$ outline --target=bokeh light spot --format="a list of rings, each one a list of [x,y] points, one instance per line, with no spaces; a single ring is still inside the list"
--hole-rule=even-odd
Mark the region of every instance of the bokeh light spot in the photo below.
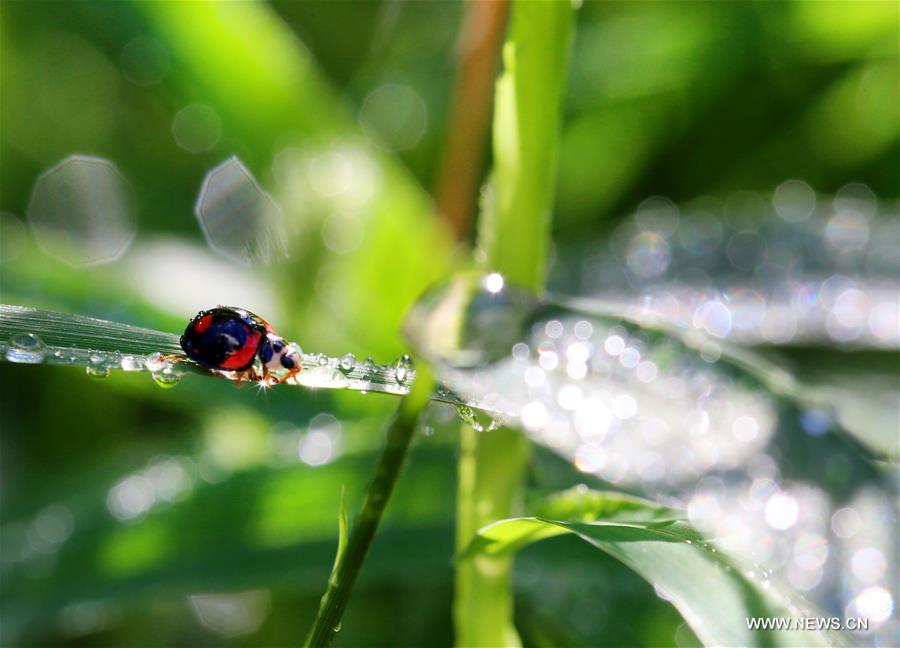
[[[374,90],[367,96],[360,111],[359,122],[364,133],[380,146],[390,151],[400,151],[413,148],[423,136],[427,127],[427,108],[419,94],[409,86],[398,84],[385,84]]]
[[[170,68],[170,59],[167,49],[158,39],[147,36],[139,36],[128,42],[122,49],[120,57],[120,64],[124,77],[138,86],[147,86],[159,83],[166,77]]]
[[[222,124],[218,114],[208,106],[200,104],[190,104],[177,112],[173,120],[172,127],[173,137],[180,148],[194,154],[206,152],[214,148],[221,136]]]
[[[131,204],[124,178],[112,162],[101,158],[79,155],[73,155],[46,171],[36,181],[27,212],[28,221],[35,239],[44,252],[72,266],[88,266],[110,262],[121,256],[131,242],[136,229]]]

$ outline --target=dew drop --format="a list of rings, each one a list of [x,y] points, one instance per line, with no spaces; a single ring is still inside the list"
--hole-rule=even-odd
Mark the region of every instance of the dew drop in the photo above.
[[[414,367],[414,363],[409,355],[405,354],[395,362],[395,376],[396,382],[402,384],[406,381]]]
[[[466,405],[457,405],[456,410],[459,417],[462,421],[471,427],[477,432],[490,432],[496,430],[499,426],[499,422],[486,414],[471,407]]]
[[[352,353],[347,353],[341,357],[340,362],[340,367],[343,371],[348,372],[352,370],[356,362],[356,356]]]
[[[133,356],[123,356],[119,364],[124,371],[142,371],[144,368],[144,362],[140,359]]]
[[[181,375],[168,365],[159,370],[151,372],[152,377],[156,384],[163,388],[170,388],[175,386],[181,379]]]
[[[42,362],[45,357],[45,345],[41,338],[35,334],[31,333],[18,333],[11,336],[6,354],[6,359],[11,362],[30,364],[34,364]]]
[[[146,357],[144,361],[144,365],[148,371],[154,373],[162,371],[167,364],[164,357],[161,353],[157,352]]]
[[[342,627],[342,623],[339,621],[335,627],[334,626],[333,630],[335,633],[341,632],[340,631]]]
[[[87,375],[95,379],[102,379],[107,378],[110,374],[110,370],[108,366],[106,366],[102,357],[98,355],[92,355],[89,359],[89,364],[84,368]]]
[[[108,367],[100,366],[89,366],[91,365],[85,367],[86,374],[92,378],[97,379],[105,379],[110,375],[110,371]]]

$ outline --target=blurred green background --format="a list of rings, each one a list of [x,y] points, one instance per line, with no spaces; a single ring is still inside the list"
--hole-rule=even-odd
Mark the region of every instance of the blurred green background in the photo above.
[[[178,332],[197,309],[229,300],[258,311],[307,350],[390,359],[405,351],[398,329],[406,309],[426,286],[467,260],[436,215],[430,198],[452,130],[448,125],[464,4],[388,2],[101,3],[3,2],[0,6],[0,287],[2,302],[50,308]],[[188,378],[172,390],[161,390],[145,375],[118,374],[99,382],[74,369],[2,364],[0,644],[281,645],[299,642],[311,622],[334,555],[340,487],[346,486],[350,511],[358,509],[394,399],[383,396],[278,389],[266,394],[217,381]],[[867,184],[885,201],[899,198],[898,7],[894,2],[585,2],[578,12],[564,115],[554,228],[554,256],[560,260],[575,243],[603,236],[618,217],[652,193],[677,201],[742,189],[770,190],[788,177],[801,179],[830,194],[851,180]],[[456,439],[453,413],[436,408],[419,438],[336,640],[342,645],[450,645]],[[571,539],[559,538],[523,552],[516,571],[517,615],[523,639],[530,645],[690,644],[694,639],[671,607],[636,576]],[[38,175],[73,153],[101,157],[117,165],[133,193],[137,234],[126,253],[114,263],[75,270],[39,250],[23,224]],[[206,171],[236,154],[283,208],[291,233],[290,259],[269,267],[241,267],[208,249],[192,211]],[[585,480],[561,461],[539,452],[529,479],[535,493]]]

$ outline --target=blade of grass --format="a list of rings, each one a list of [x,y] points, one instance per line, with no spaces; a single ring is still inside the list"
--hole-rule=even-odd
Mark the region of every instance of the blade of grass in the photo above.
[[[85,367],[98,370],[158,371],[160,362],[154,355],[182,355],[178,335],[90,317],[60,313],[12,305],[0,305],[0,359],[25,363],[43,363]],[[301,353],[302,372],[288,383],[315,388],[344,389],[385,393],[400,396],[408,395],[417,371],[406,356],[394,363],[382,365],[350,356],[335,358],[315,353]],[[40,339],[40,349],[16,356],[13,337],[28,333]],[[431,397],[435,400],[478,408],[478,403],[465,403],[449,390],[438,388]],[[210,376],[217,375],[190,361],[180,361],[174,369],[179,373],[187,372]]]
[[[483,270],[502,273],[509,281],[539,293],[544,289],[561,102],[566,74],[573,6],[567,1],[545,2],[517,1],[513,6],[511,24],[503,52],[504,71],[497,83],[493,133],[495,205],[484,213],[479,224],[479,246],[483,253]],[[523,475],[530,453],[527,441],[519,431],[503,428],[484,434],[462,425],[457,514],[457,548],[465,548],[484,524],[515,515],[520,506]],[[512,563],[511,556],[483,556],[457,565],[454,616],[457,646],[509,646],[521,643],[513,625],[513,603],[510,583]]]
[[[339,550],[336,564],[325,593],[314,625],[304,645],[312,647],[329,646],[340,627],[341,620],[355,581],[399,476],[420,414],[427,404],[433,387],[433,378],[423,370],[414,384],[409,396],[403,400],[387,429],[386,444],[362,509],[355,521],[344,551]]]
[[[502,54],[504,70],[497,83],[493,134],[495,209],[485,210],[480,221],[478,244],[484,255],[485,270],[501,272],[511,283],[540,292],[544,289],[557,161],[558,138],[561,107],[565,84],[573,8],[568,1],[537,2],[519,0],[514,4],[510,29]]]

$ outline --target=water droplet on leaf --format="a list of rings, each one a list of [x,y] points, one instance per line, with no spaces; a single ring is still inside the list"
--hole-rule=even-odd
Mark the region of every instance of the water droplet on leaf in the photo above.
[[[107,378],[110,374],[109,368],[102,366],[95,366],[87,365],[85,369],[86,374],[92,378],[97,379],[103,379]]]
[[[507,357],[514,344],[520,341],[538,306],[536,298],[529,293],[507,283],[493,291],[489,280],[465,273],[428,291],[411,309],[404,325],[404,332],[416,351],[431,361],[457,368],[482,368]]]
[[[148,355],[144,361],[144,365],[149,372],[159,372],[166,366],[166,362],[164,356],[158,352]]]
[[[92,355],[89,359],[89,363],[85,368],[86,375],[96,379],[104,379],[110,375],[110,368],[105,364],[102,356],[96,355]]]
[[[142,371],[144,368],[144,363],[139,358],[132,356],[123,356],[120,362],[121,368],[125,371]]]
[[[153,371],[151,374],[153,379],[160,387],[167,388],[173,387],[181,380],[181,374],[175,371],[171,365],[166,364],[164,367],[157,371]]]
[[[485,413],[481,411],[465,405],[457,405],[456,410],[458,415],[461,420],[478,432],[490,432],[496,430],[499,426],[499,422]]]
[[[6,354],[6,359],[11,362],[31,364],[41,363],[45,357],[45,345],[41,338],[35,334],[31,333],[19,333],[11,336]]]
[[[395,362],[395,376],[396,382],[402,384],[406,381],[414,367],[414,363],[409,355],[405,354]]]

